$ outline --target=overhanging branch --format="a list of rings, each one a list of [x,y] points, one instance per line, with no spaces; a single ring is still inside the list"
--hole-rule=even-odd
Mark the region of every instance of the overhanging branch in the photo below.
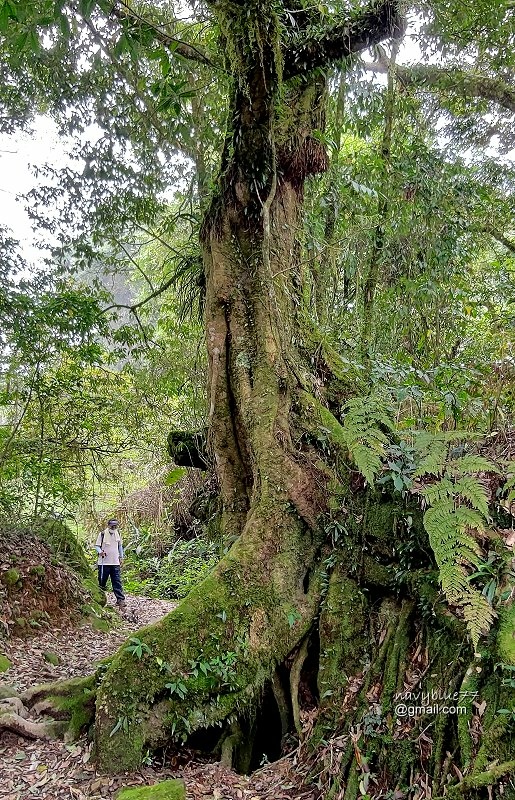
[[[147,18],[141,16],[123,0],[119,0],[118,4],[114,4],[111,11],[112,15],[122,22],[126,23],[128,22],[138,26],[144,26],[151,30],[154,39],[173,51],[176,54],[186,59],[191,60],[212,68],[216,68],[216,66],[207,53],[197,46],[186,42],[166,32],[163,27]]]
[[[430,65],[417,65],[409,67],[397,65],[396,70],[397,77],[404,86],[411,86],[433,92],[451,93],[464,98],[481,98],[494,103],[511,112],[515,112],[515,89],[499,78],[492,78],[473,71],[465,70],[454,67],[441,67]],[[388,74],[388,59],[381,58],[378,62],[364,62],[363,66],[368,70],[377,73]]]
[[[338,21],[321,33],[317,30],[310,34],[305,34],[297,41],[293,41],[285,46],[283,52],[284,63],[283,70],[283,79],[288,79],[317,68],[322,68],[351,55],[359,53],[388,38],[398,38],[404,31],[405,22],[398,0],[383,0],[374,3],[353,18]]]
[[[490,225],[486,225],[484,229],[489,235],[505,247],[510,253],[515,253],[515,242],[507,238],[501,231],[497,230],[494,226]]]

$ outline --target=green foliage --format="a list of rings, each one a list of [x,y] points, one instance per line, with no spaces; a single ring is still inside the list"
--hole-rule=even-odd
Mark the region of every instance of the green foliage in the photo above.
[[[174,682],[169,682],[165,684],[165,688],[169,690],[171,696],[176,695],[182,700],[186,698],[187,692],[187,688],[182,681],[178,681]]]
[[[165,478],[165,484],[168,486],[172,486],[174,485],[183,478],[187,471],[186,468],[179,467],[170,471]]]
[[[376,393],[365,397],[356,398],[348,402],[344,411],[343,430],[345,443],[354,462],[369,483],[373,484],[376,474],[380,471],[388,438],[387,433],[393,429],[393,424],[390,405],[385,395],[380,393]]]
[[[128,720],[128,716],[120,716],[112,730],[110,732],[109,736],[112,737],[120,730],[122,730],[127,733],[129,729]]]
[[[82,576],[87,578],[91,577],[91,568],[83,544],[72,530],[61,521],[48,519],[50,520],[38,520],[36,526],[36,530],[40,538],[48,545],[59,560],[67,564]]]
[[[504,485],[503,489],[503,493],[508,503],[512,503],[515,499],[515,461],[511,461],[506,465],[505,472],[506,470],[507,479]]]
[[[319,411],[322,427],[318,435],[319,441],[323,437],[327,438],[330,444],[334,444],[347,451],[359,470],[371,485],[381,468],[386,446],[389,440],[387,435],[393,428],[391,405],[385,394],[378,392],[367,396],[352,398],[343,409],[343,423],[339,423],[332,413],[320,406]]]
[[[406,497],[413,484],[413,477],[415,470],[414,449],[406,440],[402,440],[397,444],[390,443],[387,448],[387,464],[380,479],[376,481],[378,485],[387,485],[391,482],[395,491],[401,493],[402,497]]]
[[[200,658],[189,662],[190,671],[189,676],[194,679],[203,676],[210,687],[218,690],[223,689],[230,689],[234,687],[237,674],[236,668],[237,662],[237,653],[234,651],[226,651],[210,658]]]
[[[454,458],[448,458],[449,443],[459,437],[454,431],[453,435],[441,433],[432,439],[425,433],[419,449],[424,454],[415,474],[441,476],[437,481],[422,488],[421,493],[429,506],[424,515],[424,523],[439,570],[440,583],[448,602],[460,608],[463,613],[474,647],[477,651],[479,638],[489,630],[496,615],[493,606],[496,584],[489,582],[487,591],[478,592],[471,583],[474,578],[484,573],[486,566],[483,562],[482,552],[474,534],[484,532],[487,524],[488,510],[488,498],[484,488],[478,479],[467,473],[470,469],[477,473],[484,470],[497,471],[497,467],[485,458],[469,454]],[[477,571],[470,574],[470,567],[475,567]]]
[[[154,597],[174,599],[181,599],[186,596],[192,587],[203,580],[219,560],[220,554],[218,545],[201,537],[188,541],[176,541],[162,558],[151,554],[150,542],[147,549],[137,554],[128,550],[124,567],[124,584],[128,590]]]
[[[296,609],[292,609],[288,614],[288,624],[290,628],[293,628],[297,622],[302,618]]]
[[[136,658],[141,659],[145,653],[150,655],[151,651],[147,644],[142,641],[136,637],[130,637],[128,641],[132,643],[125,648],[126,651],[133,654]]]

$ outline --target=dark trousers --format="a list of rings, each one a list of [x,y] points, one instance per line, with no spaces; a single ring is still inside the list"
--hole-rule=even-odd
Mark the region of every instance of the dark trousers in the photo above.
[[[121,580],[120,565],[100,565],[98,568],[98,579],[99,585],[104,591],[109,577],[111,580],[112,588],[118,602],[123,602],[125,598],[123,591]]]

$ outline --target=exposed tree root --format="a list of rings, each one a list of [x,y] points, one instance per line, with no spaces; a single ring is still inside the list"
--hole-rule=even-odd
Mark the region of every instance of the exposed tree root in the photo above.
[[[309,641],[307,636],[303,641],[295,657],[290,674],[290,686],[294,725],[297,732],[302,737],[302,726],[300,718],[299,690],[300,680],[303,665],[307,658]]]
[[[40,701],[46,700],[49,698],[69,698],[72,696],[80,695],[86,689],[91,690],[95,684],[95,679],[92,675],[87,677],[79,677],[47,684],[39,684],[26,690],[19,695],[21,700],[26,707],[31,708]]]
[[[29,714],[19,697],[11,697],[0,700],[0,715],[7,713],[14,713],[23,718],[28,718]]]
[[[174,611],[158,623],[141,631],[138,635],[142,643],[141,654],[125,647],[117,654],[107,669],[97,692],[95,732],[97,750],[101,767],[107,770],[137,767],[145,747],[159,747],[173,739],[185,740],[193,733],[226,726],[237,720],[247,737],[253,734],[245,726],[254,716],[272,682],[277,663],[282,663],[308,633],[320,603],[320,578],[312,566],[318,542],[293,507],[274,503],[264,505],[250,514],[245,530],[230,551],[205,581],[193,590]],[[238,749],[234,729],[223,751],[226,762]],[[307,591],[304,582],[308,569],[314,570]]]
[[[77,678],[66,681],[32,687],[19,695],[0,700],[0,731],[7,730],[31,739],[53,740],[63,738],[68,741],[77,738],[92,721],[94,716],[95,682],[94,675],[86,678]],[[41,722],[36,722],[30,719],[31,716],[42,716],[51,718]]]
[[[34,722],[28,719],[28,713],[22,705],[21,713],[11,712],[3,713],[0,707],[0,731],[5,730],[30,739],[40,739],[49,741],[61,738],[66,726],[54,721],[42,722]]]
[[[276,670],[272,678],[272,687],[273,693],[277,706],[281,722],[281,737],[285,736],[288,732],[290,728],[290,721],[291,713],[289,700],[278,669]]]
[[[471,792],[480,788],[493,786],[503,778],[510,776],[515,775],[515,760],[511,760],[494,766],[487,770],[479,774],[471,775],[466,777],[458,784],[447,787],[447,793],[445,797],[435,797],[434,800],[457,800]]]

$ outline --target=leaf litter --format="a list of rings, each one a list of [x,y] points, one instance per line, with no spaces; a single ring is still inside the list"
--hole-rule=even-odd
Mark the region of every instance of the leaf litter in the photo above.
[[[273,763],[265,765],[248,777],[239,775],[218,763],[210,762],[189,750],[178,758],[172,754],[164,756],[162,762],[143,766],[137,772],[106,775],[98,772],[91,758],[92,745],[84,737],[74,744],[67,744],[61,741],[31,741],[5,731],[0,738],[0,799],[5,800],[98,800],[115,797],[120,788],[129,786],[148,785],[171,778],[182,777],[186,783],[188,798],[192,800],[319,800],[319,792],[313,787],[306,786],[295,751]],[[127,638],[141,627],[155,622],[175,607],[173,602],[127,595],[127,610],[113,629],[106,632],[84,625],[77,627],[51,627],[39,630],[31,639],[14,637],[2,643],[2,649],[12,663],[10,668],[2,676],[2,681],[20,691],[41,683],[90,674],[97,662],[114,652]],[[44,658],[47,652],[57,653],[59,664],[51,664]],[[114,598],[109,594],[108,600],[112,605]]]

